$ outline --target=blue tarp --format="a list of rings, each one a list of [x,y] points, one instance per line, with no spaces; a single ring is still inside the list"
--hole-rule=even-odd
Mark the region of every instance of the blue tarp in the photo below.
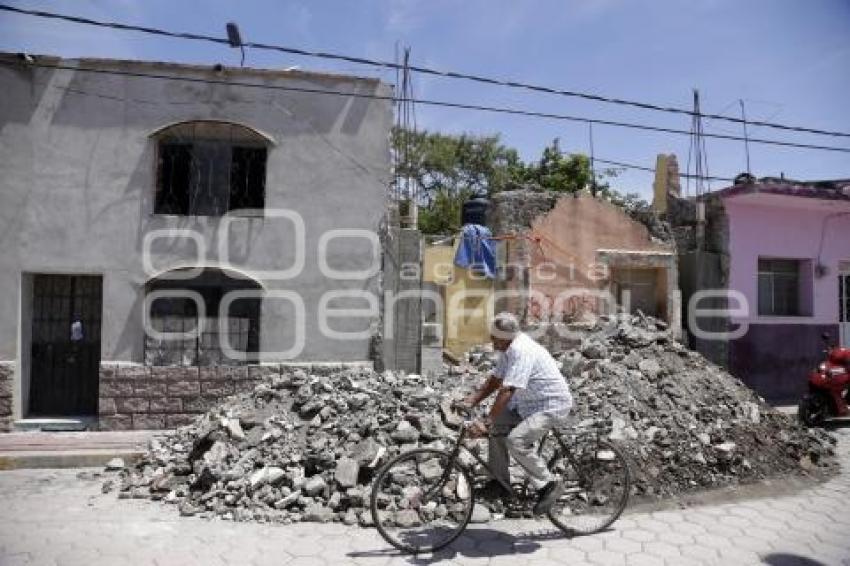
[[[491,279],[495,279],[497,275],[497,256],[496,241],[492,240],[491,231],[485,226],[474,224],[465,224],[462,229],[461,241],[455,254],[454,264],[459,267],[471,270]]]

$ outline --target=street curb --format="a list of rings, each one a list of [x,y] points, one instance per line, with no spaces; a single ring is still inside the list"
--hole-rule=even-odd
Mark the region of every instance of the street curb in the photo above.
[[[0,471],[28,469],[59,468],[77,468],[104,467],[108,461],[114,458],[122,458],[126,464],[130,465],[140,459],[144,452],[136,450],[69,450],[67,451],[52,451],[48,452],[28,451],[0,454]]]

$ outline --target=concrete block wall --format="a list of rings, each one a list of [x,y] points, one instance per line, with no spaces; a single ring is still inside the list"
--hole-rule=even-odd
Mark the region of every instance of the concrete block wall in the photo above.
[[[382,346],[382,368],[393,370],[402,370],[417,374],[420,370],[420,359],[422,316],[422,302],[413,298],[404,298],[395,303],[392,313],[384,312],[384,317],[391,316],[389,320],[385,319],[385,324],[392,325],[392,338],[384,334]],[[383,282],[384,290],[394,297],[408,297],[407,293],[419,291],[422,287],[421,274],[415,277],[410,275],[412,266],[421,269],[423,255],[421,234],[418,230],[393,228],[389,229],[388,240],[385,245]]]
[[[10,362],[0,362],[0,432],[6,432],[10,430],[13,421],[12,414],[12,390],[15,364]]]
[[[280,374],[281,369],[278,365],[244,366],[179,367],[101,364],[98,412],[99,428],[105,430],[156,429],[174,428],[191,423],[197,415],[205,412],[222,399],[234,394],[252,390],[262,380]]]

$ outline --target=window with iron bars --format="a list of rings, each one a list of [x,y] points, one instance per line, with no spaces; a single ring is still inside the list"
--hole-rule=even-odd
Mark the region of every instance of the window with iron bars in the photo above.
[[[200,294],[207,317],[199,319],[198,307],[190,297],[159,297],[150,304],[149,323],[155,331],[168,335],[188,337],[158,339],[149,334],[145,336],[144,350],[145,364],[155,366],[199,366],[240,365],[256,360],[259,349],[260,333],[261,299],[257,298],[244,298],[233,301],[227,313],[220,313],[220,305],[228,292],[242,290],[259,290],[260,286],[251,280],[231,278],[227,273],[214,269],[205,269],[200,276],[189,279],[172,279],[168,274],[147,284],[146,292],[161,290],[179,291],[184,290]],[[225,342],[240,353],[239,359],[230,358],[222,347]],[[200,332],[194,332],[200,324],[204,329]],[[222,317],[225,324],[220,324]]]
[[[264,209],[267,153],[267,140],[248,128],[234,124],[218,122],[190,122],[171,126],[157,135],[157,175],[154,213],[193,216],[221,216],[232,210]]]

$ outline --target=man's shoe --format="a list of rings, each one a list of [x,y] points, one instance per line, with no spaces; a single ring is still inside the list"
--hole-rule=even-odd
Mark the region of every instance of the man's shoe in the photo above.
[[[564,491],[564,486],[562,481],[558,480],[553,480],[548,483],[538,491],[538,499],[533,508],[534,515],[543,515],[549,512],[555,503]]]

